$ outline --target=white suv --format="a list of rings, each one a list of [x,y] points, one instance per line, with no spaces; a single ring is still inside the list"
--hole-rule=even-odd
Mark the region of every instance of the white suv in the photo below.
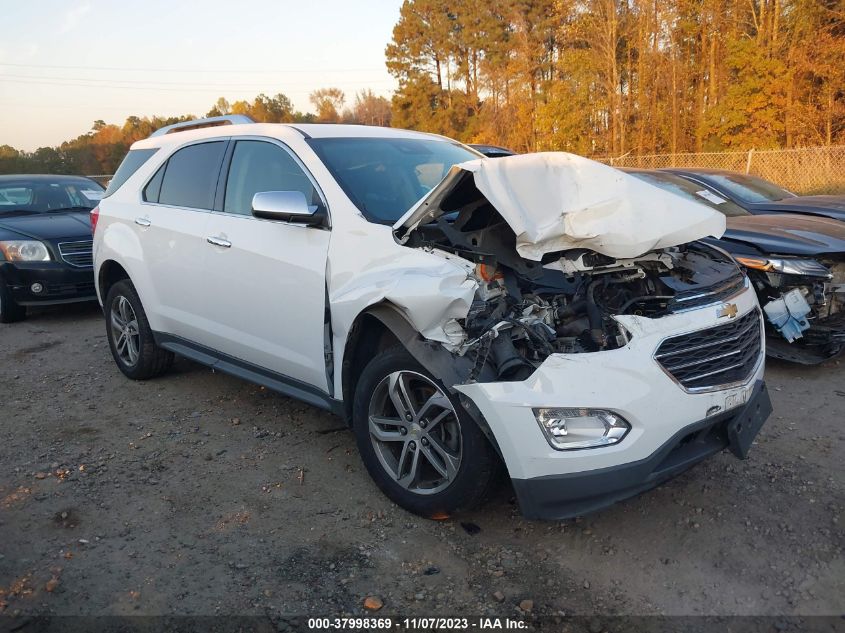
[[[92,218],[97,289],[106,317],[109,344],[118,367],[131,379],[147,379],[167,371],[175,353],[337,413],[351,424],[364,464],[381,490],[403,508],[430,518],[469,507],[483,499],[504,464],[526,517],[558,519],[585,513],[650,488],[725,447],[743,458],[771,409],[763,380],[763,329],[755,293],[729,256],[696,240],[725,230],[722,215],[606,166],[567,154],[551,153],[488,159],[448,138],[401,130],[361,126],[257,124],[243,117],[221,117],[170,126],[133,145]]]

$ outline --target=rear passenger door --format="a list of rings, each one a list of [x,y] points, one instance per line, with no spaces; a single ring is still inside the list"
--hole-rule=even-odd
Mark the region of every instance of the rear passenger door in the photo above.
[[[265,191],[301,191],[314,208],[327,205],[313,178],[289,148],[271,139],[234,139],[227,170],[218,195],[218,211],[210,215],[205,276],[207,289],[203,311],[209,321],[211,347],[234,358],[284,376],[327,393],[325,276],[330,230],[320,227],[313,227],[252,217],[251,203],[255,193]]]
[[[143,249],[143,255],[156,297],[156,301],[146,301],[145,306],[157,311],[163,332],[200,343],[206,339],[207,322],[202,307],[205,302],[202,294],[211,291],[202,264],[209,251],[206,240],[208,219],[213,206],[221,168],[229,140],[217,140],[192,144],[177,150],[158,170],[142,191],[142,214],[134,219]]]

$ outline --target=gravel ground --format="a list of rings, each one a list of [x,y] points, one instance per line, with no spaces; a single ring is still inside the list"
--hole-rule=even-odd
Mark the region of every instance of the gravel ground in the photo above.
[[[531,617],[548,614],[839,615],[845,612],[842,515],[845,374],[839,360],[812,369],[770,361],[767,376],[775,409],[746,462],[723,452],[658,489],[594,515],[562,523],[529,522],[521,518],[508,485],[482,510],[438,523],[410,515],[390,503],[371,482],[356,453],[353,436],[333,415],[180,359],[168,375],[146,383],[123,378],[109,354],[99,307],[86,305],[38,312],[22,323],[0,326],[0,610],[8,614],[108,615],[171,614],[362,614],[365,597],[378,596],[385,605],[380,614],[492,614]]]

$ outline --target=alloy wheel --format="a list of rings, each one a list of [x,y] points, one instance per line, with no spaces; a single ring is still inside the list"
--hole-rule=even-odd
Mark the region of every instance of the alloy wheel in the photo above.
[[[129,300],[125,296],[121,295],[113,302],[110,317],[110,322],[116,353],[123,362],[130,366],[134,366],[138,360],[140,351],[140,336],[138,322],[135,312]]]
[[[377,457],[387,474],[398,484],[410,492],[423,495],[435,494],[447,488],[455,478],[460,467],[462,455],[462,439],[459,421],[451,400],[431,379],[414,371],[397,371],[389,374],[377,386],[370,400],[368,422],[370,438]]]

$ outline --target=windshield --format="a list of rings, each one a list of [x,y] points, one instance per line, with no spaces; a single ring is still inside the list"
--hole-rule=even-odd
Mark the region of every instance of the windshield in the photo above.
[[[369,221],[377,223],[393,224],[421,198],[440,182],[453,165],[481,157],[458,143],[436,139],[380,138],[322,138],[308,140],[310,144],[347,195]]]
[[[93,209],[102,197],[105,190],[94,181],[82,178],[76,179],[59,179],[53,180],[42,178],[17,178],[13,180],[0,180],[0,216],[25,213],[45,213],[75,209],[82,211]]]
[[[756,203],[782,200],[796,195],[772,183],[757,177],[740,174],[707,174],[697,176],[703,180],[712,181],[714,185],[721,188],[727,193],[744,203]]]
[[[644,172],[637,171],[628,173],[642,180],[669,192],[708,206],[729,217],[749,215],[747,211],[700,184],[689,181],[679,176],[663,172]]]

